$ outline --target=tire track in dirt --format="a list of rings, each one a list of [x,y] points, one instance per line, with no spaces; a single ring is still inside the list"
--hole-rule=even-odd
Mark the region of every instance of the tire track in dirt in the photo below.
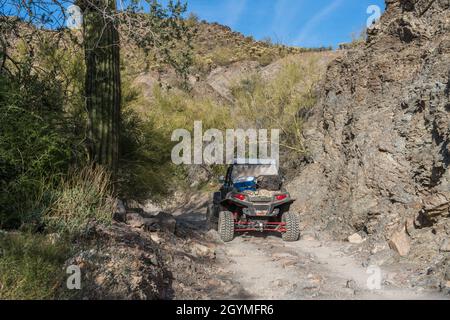
[[[277,236],[250,235],[237,237],[232,242],[220,245],[217,250],[218,254],[217,263],[223,271],[222,278],[228,278],[235,288],[232,292],[239,293],[232,295],[228,294],[215,296],[211,291],[211,299],[284,299],[288,300],[299,299],[449,299],[438,292],[428,292],[410,288],[385,284],[384,279],[389,275],[386,271],[381,269],[381,289],[369,290],[368,281],[372,274],[348,252],[350,244],[335,242],[325,243],[317,241],[284,242]]]
[[[392,270],[381,270],[381,290],[369,290],[367,283],[368,279],[371,275],[368,271],[356,257],[355,247],[351,243],[337,242],[328,242],[313,240],[301,240],[297,242],[284,242],[279,235],[254,233],[250,234],[239,235],[232,241],[227,243],[217,242],[215,248],[214,272],[203,290],[210,299],[231,299],[235,300],[256,299],[268,300],[275,299],[284,299],[288,300],[301,299],[448,299],[449,297],[437,292],[429,292],[399,284],[393,285],[385,280],[392,277]],[[193,222],[197,225],[199,233],[207,233],[204,209],[196,207],[195,211],[184,212],[178,219]],[[219,237],[213,230],[209,232],[215,238]]]
[[[190,197],[188,204],[171,211],[179,221],[185,221],[192,224],[199,234],[208,235],[211,246],[215,248],[215,258],[211,262],[213,271],[210,280],[205,283],[202,289],[210,299],[231,299],[235,300],[248,299],[259,299],[263,300],[278,299],[294,300],[299,299],[450,299],[448,295],[435,291],[428,291],[418,287],[411,287],[407,280],[408,275],[401,264],[380,267],[381,290],[370,290],[367,283],[372,274],[368,272],[368,268],[358,256],[359,246],[347,242],[323,241],[314,240],[309,237],[296,242],[284,242],[278,234],[256,233],[237,235],[233,241],[226,243],[221,242],[216,231],[207,229],[206,216],[207,199],[203,194]]]

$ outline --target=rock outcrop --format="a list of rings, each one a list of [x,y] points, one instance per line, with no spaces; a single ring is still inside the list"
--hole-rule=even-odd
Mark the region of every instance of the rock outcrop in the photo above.
[[[71,298],[95,300],[111,299],[140,300],[169,299],[172,295],[172,278],[158,246],[151,238],[123,224],[114,224],[109,227],[98,225],[93,225],[83,240],[86,249],[81,250],[66,262],[67,266],[79,266],[81,273],[81,290],[75,291],[76,296]]]
[[[309,161],[295,181],[289,187],[297,199],[296,208],[301,212],[304,225],[328,231],[334,238],[345,239],[356,232],[366,232],[374,243],[398,239],[398,230],[405,225],[409,235],[402,234],[402,238],[411,237],[411,251],[404,245],[401,253],[412,258],[417,257],[425,261],[445,260],[445,255],[439,255],[439,248],[450,233],[449,211],[450,203],[450,143],[450,0],[387,0],[385,13],[377,24],[368,30],[368,38],[364,44],[345,51],[329,65],[319,101],[314,114],[307,121],[304,133],[309,149]]]
[[[78,246],[73,256],[66,261],[66,267],[75,266],[79,268],[81,277],[79,290],[66,290],[66,281],[61,283],[60,298],[98,300],[149,300],[172,299],[206,299],[208,292],[201,290],[207,281],[211,281],[211,275],[217,273],[214,263],[216,256],[215,249],[218,238],[217,232],[213,231],[207,233],[199,232],[200,227],[180,218],[178,222],[172,215],[162,212],[155,214],[143,212],[129,212],[126,216],[126,223],[115,222],[108,226],[92,223],[84,235],[77,240]],[[222,282],[217,280],[217,286],[222,286]]]

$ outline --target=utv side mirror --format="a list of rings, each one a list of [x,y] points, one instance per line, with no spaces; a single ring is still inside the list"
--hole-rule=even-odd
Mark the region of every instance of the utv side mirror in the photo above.
[[[223,184],[225,181],[225,177],[224,176],[220,176],[219,179],[218,178],[220,184]]]

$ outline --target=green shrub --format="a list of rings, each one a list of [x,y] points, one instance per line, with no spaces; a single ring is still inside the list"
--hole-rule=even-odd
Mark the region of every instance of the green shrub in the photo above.
[[[212,62],[219,66],[227,66],[231,64],[237,60],[235,54],[235,50],[234,52],[231,48],[225,47],[218,47],[212,52],[211,56]]]
[[[80,139],[76,136],[74,127],[71,121],[62,110],[59,87],[34,75],[29,75],[20,79],[10,77],[0,76],[0,151],[0,224],[0,228],[18,228],[22,223],[37,219],[45,205],[46,192],[51,186],[54,179],[65,172],[75,158],[83,159],[83,150],[79,146]]]
[[[40,217],[50,204],[54,187],[67,172],[69,167],[75,164],[82,166],[87,158],[83,144],[86,119],[84,110],[83,85],[83,66],[81,53],[77,51],[75,46],[64,46],[64,41],[52,33],[41,32],[39,41],[29,41],[19,38],[14,43],[14,49],[8,47],[9,53],[15,63],[7,59],[0,74],[0,228],[12,229],[30,223],[39,224]],[[25,31],[19,28],[18,32]]]
[[[166,130],[162,130],[161,124],[151,117],[144,119],[134,111],[130,109],[123,113],[122,120],[121,143],[121,155],[119,175],[119,193],[121,197],[138,201],[144,201],[150,199],[156,201],[164,198],[170,193],[170,189],[174,179],[173,173],[175,169],[171,161],[171,150],[174,144],[170,140],[171,136]]]
[[[258,56],[257,60],[261,66],[265,67],[272,63],[277,58],[270,52],[263,52]]]
[[[154,99],[151,105],[151,116],[155,124],[155,128],[162,131],[170,139],[173,130],[183,128],[188,130],[193,129],[194,121],[202,121],[204,130],[211,128],[215,128],[219,129],[230,128],[231,109],[227,106],[218,103],[212,99],[195,97],[183,92],[176,93],[172,92],[165,92],[155,87],[154,94]]]
[[[151,200],[156,201],[164,201],[175,189],[186,186],[186,167],[174,165],[171,160],[171,151],[176,142],[171,141],[172,132],[176,129],[182,128],[192,131],[195,120],[203,121],[203,130],[213,128],[224,129],[230,127],[231,109],[212,100],[198,98],[181,91],[166,91],[156,86],[153,93],[151,101],[147,101],[131,87],[125,84],[124,97],[124,111],[122,116],[120,172],[118,178],[119,193],[121,197],[139,201]]]

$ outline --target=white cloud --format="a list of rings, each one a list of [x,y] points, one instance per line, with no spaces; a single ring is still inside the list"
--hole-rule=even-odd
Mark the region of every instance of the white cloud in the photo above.
[[[247,4],[247,0],[232,0],[230,1],[226,1],[226,4],[223,9],[224,10],[222,13],[225,18],[224,23],[226,25],[231,27],[232,29],[238,23],[245,9]]]
[[[274,9],[274,16],[271,27],[271,31],[278,34],[286,34],[292,25],[295,19],[297,19],[299,11],[302,7],[302,2],[304,1],[294,0],[295,2],[294,4],[292,0],[277,0],[276,5]]]
[[[311,18],[305,25],[302,29],[298,37],[294,40],[293,45],[302,45],[310,36],[315,27],[316,27],[328,16],[332,13],[342,4],[343,0],[333,0],[333,2],[331,3]]]

